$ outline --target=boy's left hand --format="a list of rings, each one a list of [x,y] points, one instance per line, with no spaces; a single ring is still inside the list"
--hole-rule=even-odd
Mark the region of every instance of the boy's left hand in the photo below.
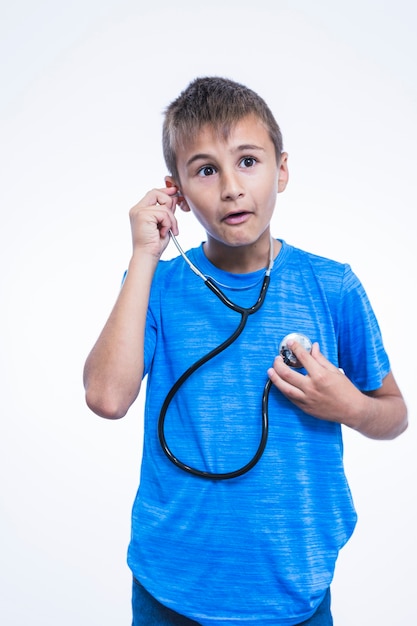
[[[343,372],[326,359],[320,351],[318,343],[314,343],[310,354],[300,343],[294,341],[289,346],[292,351],[307,371],[306,375],[286,365],[280,355],[276,357],[272,367],[268,369],[268,375],[274,385],[291,401],[306,413],[324,420],[348,424],[358,411],[358,404],[365,400],[364,396],[353,384]]]

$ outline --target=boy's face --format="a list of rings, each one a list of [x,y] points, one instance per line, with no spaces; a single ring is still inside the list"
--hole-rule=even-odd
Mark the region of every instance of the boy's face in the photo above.
[[[226,139],[215,133],[208,124],[177,152],[178,182],[166,177],[179,187],[185,200],[179,204],[183,210],[191,210],[207,232],[206,255],[211,259],[224,256],[242,246],[246,249],[265,247],[269,248],[269,225],[275,206],[277,193],[285,189],[288,179],[287,154],[283,154],[280,163],[277,163],[274,146],[265,127],[259,119],[251,114],[237,122]]]

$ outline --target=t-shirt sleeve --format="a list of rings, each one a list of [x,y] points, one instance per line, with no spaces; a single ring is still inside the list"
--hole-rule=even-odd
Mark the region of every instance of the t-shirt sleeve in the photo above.
[[[390,370],[389,359],[384,347],[379,325],[367,295],[361,283],[350,267],[346,264],[342,287],[338,316],[339,324],[339,337],[338,341],[339,357],[339,365],[352,382],[362,391],[371,391],[381,387],[383,380]]]
[[[144,355],[144,371],[143,378],[149,373],[155,349],[157,333],[157,327],[153,313],[150,307],[148,309],[147,316],[145,332]]]

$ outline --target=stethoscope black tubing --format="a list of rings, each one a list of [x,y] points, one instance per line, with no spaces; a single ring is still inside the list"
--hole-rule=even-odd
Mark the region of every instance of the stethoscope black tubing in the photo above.
[[[265,385],[262,398],[262,431],[259,446],[253,458],[244,466],[236,470],[223,473],[212,473],[194,468],[180,461],[171,451],[166,441],[164,429],[167,410],[173,398],[184,383],[196,370],[230,346],[239,336],[245,327],[249,316],[258,311],[264,302],[270,281],[270,275],[266,274],[263,281],[257,302],[249,308],[242,307],[230,301],[227,297],[210,278],[206,278],[204,282],[219,299],[228,307],[241,314],[241,320],[235,331],[222,343],[198,360],[185,371],[175,383],[167,394],[161,409],[158,422],[158,435],[162,449],[171,462],[183,471],[198,477],[214,480],[224,480],[238,477],[248,472],[258,463],[265,449],[268,435],[268,397],[272,382],[268,379]]]

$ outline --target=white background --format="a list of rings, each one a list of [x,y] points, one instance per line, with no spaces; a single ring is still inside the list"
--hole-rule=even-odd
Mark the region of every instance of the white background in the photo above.
[[[416,9],[412,1],[356,0],[238,1],[94,0],[1,2],[0,141],[1,436],[0,441],[0,622],[6,626],[121,626],[130,624],[130,575],[124,560],[130,531],[130,510],[138,480],[142,429],[141,396],[124,419],[113,423],[96,417],[84,406],[82,365],[114,302],[130,253],[129,208],[152,187],[161,185],[165,174],[160,142],[162,111],[194,77],[209,74],[224,75],[249,85],[268,101],[282,128],[291,172],[289,188],[278,198],[273,234],[310,251],[350,263],[366,287],[377,314],[396,377],[408,403],[411,421],[409,431],[394,442],[375,442],[345,431],[346,465],[360,519],[354,536],[341,554],[333,587],[333,610],[336,626],[410,626],[417,623],[416,599],[415,482],[417,474],[415,416],[416,158]],[[203,235],[191,214],[180,214],[180,240],[185,247],[199,243]]]

